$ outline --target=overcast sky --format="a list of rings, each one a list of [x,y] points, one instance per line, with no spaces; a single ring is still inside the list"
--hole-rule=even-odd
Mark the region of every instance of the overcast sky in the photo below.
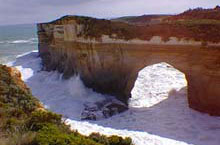
[[[215,7],[216,5],[220,4],[220,0],[0,0],[0,25],[13,24],[22,24],[29,23],[45,22],[53,20],[64,15],[80,15],[91,16],[101,18],[108,18],[124,16],[132,15],[155,14],[174,14],[182,12],[190,8],[200,7],[209,8]]]

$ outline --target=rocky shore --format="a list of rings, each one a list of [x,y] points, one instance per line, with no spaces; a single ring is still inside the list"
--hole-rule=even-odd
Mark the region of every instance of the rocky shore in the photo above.
[[[181,20],[177,17],[176,19],[166,18],[157,23],[149,25],[138,25],[122,22],[85,17],[69,16],[65,16],[60,19],[47,23],[38,24],[39,49],[40,55],[43,61],[44,69],[49,71],[54,70],[58,70],[66,79],[75,75],[79,75],[86,86],[98,92],[115,96],[126,104],[131,95],[131,90],[137,77],[137,73],[146,66],[161,62],[165,62],[171,65],[185,74],[188,84],[188,97],[189,107],[199,111],[208,113],[212,115],[220,115],[220,93],[219,89],[220,67],[220,44],[220,36],[218,31],[220,27],[219,19],[206,19],[202,17],[198,19],[195,17]],[[212,11],[219,13],[219,9],[215,10],[200,10],[208,15]]]

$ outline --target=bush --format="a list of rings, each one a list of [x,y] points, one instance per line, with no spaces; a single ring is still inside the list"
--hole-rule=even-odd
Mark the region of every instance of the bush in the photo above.
[[[57,126],[53,124],[47,123],[49,124],[45,124],[42,129],[40,129],[35,138],[32,144],[35,145],[102,145],[90,139],[78,134],[73,133],[69,133],[63,132],[62,128],[60,128]]]
[[[91,133],[89,137],[95,141],[99,143],[106,144],[104,145],[109,145],[109,142],[107,137],[103,135],[101,135],[98,133],[92,133],[92,135]]]
[[[26,85],[22,82],[20,78],[16,78],[16,76],[11,76],[9,68],[0,64],[0,134],[1,136],[0,141],[0,145],[110,145],[107,137],[98,135],[97,139],[84,136],[76,132],[71,131],[69,127],[62,122],[62,116],[51,112],[47,110],[38,110],[40,104],[38,100],[33,97]],[[114,143],[113,141],[117,140],[117,136],[110,142]],[[126,144],[119,144],[122,145],[128,145]],[[124,139],[120,139],[120,141]]]
[[[31,115],[30,119],[27,124],[28,128],[29,128],[33,131],[37,131],[43,127],[45,125],[43,124],[49,123],[53,123],[57,125],[60,125],[61,123],[61,115],[56,114],[49,111],[34,111]]]
[[[131,138],[128,138],[128,137],[124,139],[121,137],[113,135],[114,136],[110,136],[109,139],[109,144],[112,145],[131,145],[132,143],[132,142]]]
[[[124,139],[122,137],[114,135],[109,137],[105,136],[106,135],[101,135],[98,133],[92,133],[89,137],[95,141],[102,144],[107,145],[132,145],[132,141],[131,138],[127,137]]]
[[[71,141],[70,140],[69,136],[61,132],[60,131],[57,126],[56,126],[52,124],[45,124],[39,131],[36,136],[36,137],[33,142],[34,143],[37,145],[66,145],[70,144]]]
[[[23,133],[14,133],[11,137],[7,138],[1,138],[0,141],[0,145],[31,145],[36,134],[33,132],[27,132]]]
[[[7,120],[4,126],[4,127],[6,130],[10,130],[14,131],[16,126],[19,122],[18,120],[14,118],[11,118]]]

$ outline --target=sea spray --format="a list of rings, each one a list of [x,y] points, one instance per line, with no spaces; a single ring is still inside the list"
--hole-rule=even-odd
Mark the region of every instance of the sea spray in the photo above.
[[[134,87],[131,92],[132,96],[129,100],[129,106],[132,107],[140,108],[145,107],[150,107],[155,105],[167,99],[168,99],[170,91],[174,90],[178,91],[183,88],[187,86],[187,82],[185,78],[185,74],[179,71],[172,66],[168,64],[163,62],[163,63],[156,64],[149,66],[147,66],[140,71],[139,73],[136,81]]]
[[[14,66],[21,66],[21,73],[26,68],[32,69],[33,75],[26,80],[26,82],[31,89],[34,95],[43,102],[43,104],[52,110],[63,115],[68,120],[66,120],[73,130],[77,130],[81,133],[87,135],[92,132],[98,132],[102,134],[111,135],[130,136],[136,145],[144,145],[148,144],[155,145],[185,145],[189,144],[210,145],[218,145],[220,141],[219,137],[220,133],[219,126],[220,122],[220,118],[216,117],[212,117],[192,110],[188,107],[187,100],[186,90],[182,89],[178,90],[165,100],[160,102],[160,103],[150,107],[132,108],[125,112],[114,116],[110,118],[96,121],[80,121],[81,113],[83,109],[83,104],[88,101],[96,101],[106,96],[93,92],[92,90],[85,87],[78,77],[74,77],[69,80],[62,80],[60,74],[56,72],[49,72],[41,71],[41,60],[38,56],[38,52],[34,52],[19,58],[14,62]],[[168,76],[163,77],[159,80],[155,75],[153,82],[144,82],[144,84],[152,85],[158,81],[163,85],[168,85],[171,79],[167,73],[167,66],[162,64],[161,65],[160,73]],[[155,70],[150,67],[146,67],[148,71],[145,75],[152,76]],[[182,84],[184,78],[177,75],[176,79],[177,81],[173,84]],[[159,93],[157,87],[152,87],[152,93],[156,92],[158,95]],[[179,72],[174,69],[173,71]],[[137,81],[140,79],[138,76]],[[166,81],[168,77],[169,81]],[[177,88],[181,88],[181,86]]]

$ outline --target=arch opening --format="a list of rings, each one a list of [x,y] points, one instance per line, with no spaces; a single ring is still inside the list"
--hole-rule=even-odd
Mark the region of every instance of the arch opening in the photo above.
[[[131,97],[128,101],[129,107],[136,108],[151,107],[169,98],[169,96],[173,93],[171,92],[179,91],[183,88],[187,88],[187,82],[185,74],[166,62],[162,62],[160,63],[159,63],[148,66],[145,67],[138,72],[138,75],[133,88],[131,92]],[[187,97],[187,91],[188,90],[184,89],[182,90],[186,97]]]

